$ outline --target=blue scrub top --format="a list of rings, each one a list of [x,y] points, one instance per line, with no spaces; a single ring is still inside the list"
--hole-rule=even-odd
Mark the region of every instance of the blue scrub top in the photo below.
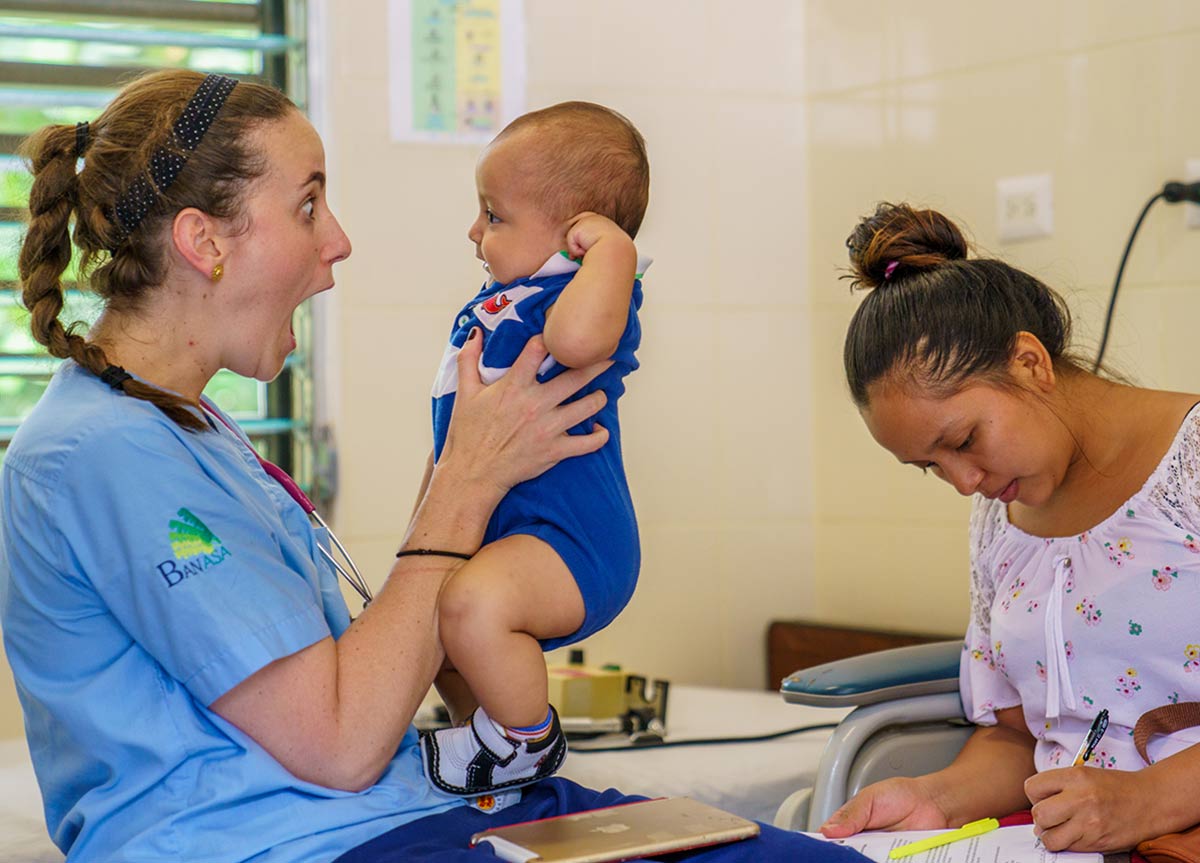
[[[25,717],[26,730],[51,836],[70,860],[307,861],[330,859],[401,824],[461,804],[432,790],[422,776],[415,732],[410,728],[385,775],[361,794],[332,790],[296,779],[255,742],[206,707],[268,663],[344,631],[351,621],[332,569],[319,555],[321,536],[298,505],[261,468],[245,441],[218,421],[209,433],[186,432],[150,404],[115,392],[90,373],[67,361],[16,435],[0,470],[0,625]]]

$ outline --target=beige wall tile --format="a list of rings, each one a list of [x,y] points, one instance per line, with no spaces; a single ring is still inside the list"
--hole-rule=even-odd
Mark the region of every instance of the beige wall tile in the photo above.
[[[1188,29],[1193,30],[1200,28],[1200,6],[1189,0],[1160,0],[1163,8],[1162,32],[1173,33]]]
[[[340,83],[368,79],[381,82],[385,81],[388,73],[389,45],[386,11],[386,0],[357,0],[354,14],[338,14],[337,2],[322,3],[328,11],[321,17],[326,29],[327,44],[321,47],[329,63],[333,78]]]
[[[717,424],[716,452],[720,454],[718,496],[724,504],[722,515],[729,523],[742,526],[781,519],[809,519],[813,512],[810,407],[812,403],[808,347],[811,310],[801,300],[775,306],[731,306],[721,311],[716,331],[716,367],[709,395],[720,394],[715,407]]]
[[[629,389],[622,401],[622,441],[626,467],[640,520],[681,525],[696,522],[716,522],[724,514],[721,479],[726,454],[718,448],[720,407],[712,397],[712,382],[717,375],[716,336],[719,317],[712,307],[689,308],[685,305],[655,313],[648,298],[643,319],[643,347],[639,354],[642,368],[627,380]]]
[[[1159,298],[1160,312],[1156,318],[1148,320],[1141,326],[1147,345],[1144,352],[1147,357],[1153,356],[1152,350],[1157,347],[1159,366],[1157,374],[1147,379],[1152,385],[1163,389],[1195,393],[1200,393],[1200,364],[1195,357],[1196,331],[1195,322],[1200,314],[1200,300],[1197,296],[1197,284],[1172,285],[1154,289]]]
[[[728,655],[728,636],[722,604],[722,583],[711,574],[724,539],[719,523],[672,526],[643,525],[641,529],[643,560],[640,581],[631,603],[610,627],[579,644],[591,664],[616,663],[632,671],[677,682],[716,685],[727,682],[724,668]]]
[[[707,5],[711,43],[705,62],[710,87],[720,93],[744,93],[757,100],[765,96],[803,95],[807,44],[808,3],[797,3],[792,0],[757,0],[752,4],[731,3],[726,0],[708,0]]]
[[[1120,0],[1059,0],[1057,5],[1061,23],[1060,49],[1075,52],[1099,48],[1109,44],[1153,37],[1184,22],[1195,26],[1194,16],[1185,13],[1183,7],[1188,4],[1150,0],[1132,7]]]
[[[910,520],[922,524],[960,524],[964,506],[948,485],[910,466],[903,465],[873,441],[846,388],[841,362],[842,343],[849,315],[832,308],[816,308],[813,319],[814,370],[819,380],[814,389],[813,473],[817,520],[834,520],[870,524],[873,520],[890,521]],[[825,545],[824,535],[818,530],[818,545]],[[825,571],[818,569],[818,578],[826,577]]]
[[[915,0],[893,10],[888,41],[897,55],[898,77],[915,78],[943,75],[964,69],[1044,56],[1057,48],[1058,24],[1055,5],[1041,0],[1024,0],[1000,4],[947,3],[943,0]]]
[[[1196,339],[1195,319],[1200,310],[1195,284],[1187,285],[1159,285],[1138,287],[1126,294],[1122,291],[1106,361],[1122,374],[1133,380],[1156,388],[1200,393],[1200,363],[1195,361],[1190,349]]]
[[[815,530],[810,520],[755,519],[747,523],[731,525],[724,530],[719,571],[723,593],[724,625],[727,631],[727,650],[724,658],[722,686],[765,687],[767,683],[766,634],[771,620],[810,619],[819,613],[816,595]]]
[[[646,86],[693,92],[707,78],[709,35],[707,16],[692,0],[657,0],[651,4],[636,0],[609,0],[601,7],[557,0],[531,0],[527,5],[529,57],[536,57],[545,44],[551,61],[534,60],[529,63],[530,80],[565,77],[569,82],[587,70],[593,77],[575,81],[584,85],[601,81],[611,86],[638,88]]]
[[[818,573],[817,600],[821,620],[848,625],[957,636],[965,632],[969,607],[969,577],[967,545],[967,514],[966,509],[956,525],[923,525],[901,517],[889,522],[867,519],[852,521],[821,520],[817,522],[818,540],[815,566]]]
[[[1148,180],[1144,193],[1145,198],[1167,179],[1183,179],[1186,160],[1200,158],[1200,117],[1194,109],[1195,94],[1191,84],[1200,73],[1200,34],[1194,30],[1177,33],[1143,47],[1147,51],[1160,50],[1160,77],[1153,87],[1158,107],[1154,120],[1160,131],[1161,150],[1152,161],[1159,173]],[[1165,211],[1151,214],[1158,226],[1152,235],[1160,241],[1154,251],[1148,253],[1140,249],[1135,254],[1148,256],[1156,263],[1153,279],[1166,282],[1195,280],[1197,257],[1200,253],[1200,229],[1184,227],[1184,205],[1167,206],[1156,204]],[[1200,14],[1200,5],[1190,4],[1185,8]]]
[[[339,456],[339,492],[336,511],[336,526],[346,537],[389,535],[399,539],[406,526],[432,444],[430,390],[456,308],[448,306],[444,309],[384,307],[384,311],[348,297],[344,305],[342,354],[342,412],[335,430]]]
[[[793,318],[789,311],[805,301],[807,294],[803,251],[807,234],[807,199],[803,103],[793,99],[770,99],[739,95],[723,95],[714,99],[713,160],[705,171],[710,198],[705,216],[715,231],[715,241],[710,248],[708,279],[717,286],[716,302],[728,306],[771,303],[783,319]],[[759,133],[747,136],[746,129],[761,126]]]
[[[1067,93],[1064,137],[1060,144],[1063,168],[1056,179],[1056,233],[1053,244],[1061,256],[1076,266],[1081,283],[1111,283],[1127,238],[1140,209],[1165,180],[1180,173],[1183,165],[1166,165],[1163,161],[1160,114],[1163,102],[1156,96],[1162,76],[1162,62],[1156,52],[1139,43],[1095,51],[1067,63]],[[1131,258],[1125,276],[1132,283],[1147,277],[1155,266],[1155,250],[1163,235],[1148,223],[1139,243],[1139,254]],[[1102,190],[1105,206],[1097,206],[1096,195]],[[1166,219],[1167,213],[1151,213],[1154,220]]]
[[[682,527],[643,527],[643,567],[636,595],[621,616],[607,629],[580,643],[590,664],[618,663],[629,670],[678,683],[760,688],[766,684],[765,637],[769,620],[809,616],[813,603],[811,572],[811,529],[802,523],[775,522],[735,527],[720,523]],[[551,655],[551,661],[565,661],[566,650]]]
[[[891,79],[895,74],[896,52],[891,43],[891,4],[883,0],[861,0],[852,4],[835,0],[811,0],[805,4],[805,86],[810,95],[878,85]]]

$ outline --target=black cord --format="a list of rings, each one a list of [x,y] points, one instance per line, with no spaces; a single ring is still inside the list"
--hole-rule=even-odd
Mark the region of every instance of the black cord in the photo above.
[[[1149,199],[1143,208],[1134,226],[1127,243],[1118,268],[1108,307],[1101,339],[1095,362],[1092,369],[1093,374],[1097,372],[1101,365],[1108,341],[1120,284],[1122,277],[1134,240],[1145,217],[1155,202],[1167,196],[1165,190],[1157,193]]]
[[[741,737],[723,737],[676,740],[593,747],[572,743],[569,747],[570,753],[621,752],[652,749],[700,745],[712,745],[735,744],[767,741],[804,732],[823,730],[831,730],[838,727],[838,723],[824,723],[797,727],[760,735]]]

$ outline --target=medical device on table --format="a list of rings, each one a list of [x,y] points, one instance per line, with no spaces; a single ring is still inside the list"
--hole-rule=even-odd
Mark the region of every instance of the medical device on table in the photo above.
[[[558,713],[561,727],[569,739],[597,744],[597,752],[610,744],[622,748],[662,744],[666,732],[667,706],[669,683],[663,680],[649,681],[645,676],[627,673],[618,666],[589,667],[583,664],[583,650],[571,649],[569,663],[565,665],[547,665],[548,699]],[[442,704],[434,704],[419,713],[415,723],[419,730],[434,730],[449,727],[451,723],[448,710]]]
[[[548,685],[549,699],[558,712],[562,728],[568,736],[590,737],[602,734],[617,733],[629,735],[632,744],[661,741],[666,731],[666,719],[669,682],[661,680],[648,681],[645,676],[626,673],[617,665],[607,665],[597,668],[584,665],[582,649],[572,649],[567,665],[548,665]]]

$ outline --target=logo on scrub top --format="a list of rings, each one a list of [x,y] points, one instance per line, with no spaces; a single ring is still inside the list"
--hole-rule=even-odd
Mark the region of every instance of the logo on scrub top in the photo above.
[[[500,293],[488,299],[482,303],[482,310],[490,314],[498,314],[512,302],[505,293]]]
[[[169,523],[171,543],[176,559],[186,559],[202,553],[211,553],[220,540],[201,520],[186,508],[181,508],[177,514],[179,520],[172,519]]]
[[[220,539],[196,516],[185,507],[177,511],[177,518],[169,521],[169,537],[174,557],[156,565],[156,569],[169,587],[174,587],[186,579],[222,562],[230,555],[229,550],[222,545]]]

